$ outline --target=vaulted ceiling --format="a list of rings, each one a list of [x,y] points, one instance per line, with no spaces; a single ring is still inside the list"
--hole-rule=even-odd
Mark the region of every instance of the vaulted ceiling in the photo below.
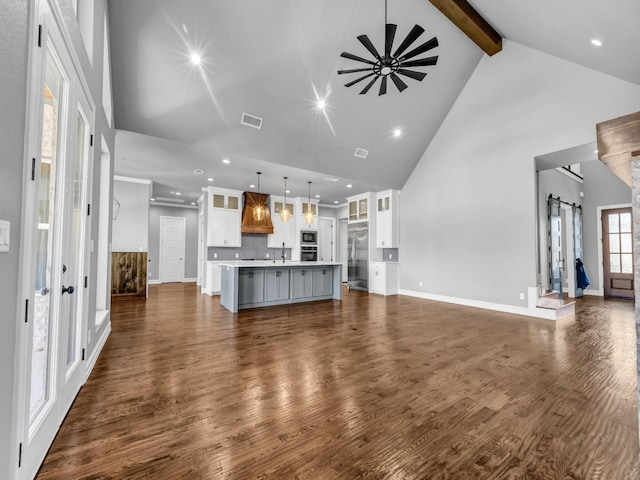
[[[387,21],[398,25],[393,48],[397,47],[416,23],[426,30],[410,48],[437,36],[439,45],[414,59],[438,55],[437,65],[411,68],[427,74],[422,81],[401,77],[408,87],[401,93],[390,80],[386,95],[378,95],[380,80],[365,94],[360,94],[369,79],[347,88],[343,85],[360,77],[358,73],[338,75],[337,70],[364,68],[369,65],[339,56],[343,51],[369,59],[373,58],[357,37],[364,33],[381,53],[385,44],[385,2],[381,0],[318,1],[304,0],[109,0],[113,92],[116,129],[116,174],[152,179],[156,196],[172,197],[171,191],[180,191],[186,202],[196,201],[202,186],[213,185],[248,190],[261,170],[261,190],[266,193],[283,193],[283,176],[288,176],[291,195],[307,196],[307,180],[313,181],[312,195],[319,194],[322,204],[344,203],[346,196],[364,191],[401,188],[424,152],[484,53],[427,0],[388,0]],[[640,12],[637,1],[623,0],[611,5],[595,0],[536,1],[514,0],[475,0],[470,2],[503,37],[640,85],[640,62],[636,60],[640,36],[637,26]],[[263,118],[261,130],[241,125],[243,112]],[[366,159],[354,156],[357,147],[370,151]],[[189,56],[198,52],[203,63],[194,66]],[[604,45],[596,49],[589,39],[600,38]],[[320,98],[327,102],[323,111],[315,105]],[[403,132],[399,138],[392,134],[398,127]]]

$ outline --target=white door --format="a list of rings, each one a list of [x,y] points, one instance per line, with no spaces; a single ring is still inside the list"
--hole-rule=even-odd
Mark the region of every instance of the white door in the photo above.
[[[34,477],[63,419],[84,380],[82,348],[85,344],[87,301],[84,288],[88,265],[88,180],[92,108],[47,4],[42,2],[38,16],[42,24],[42,47],[34,50],[34,63],[30,86],[31,92],[28,155],[29,163],[26,190],[25,219],[24,274],[25,320],[19,333],[17,372],[20,387],[17,407],[18,465],[18,479],[30,479]]]
[[[186,218],[182,217],[173,217],[161,216],[160,241],[160,283],[181,282],[184,280],[184,267]]]
[[[334,259],[334,252],[333,248],[334,244],[334,220],[329,218],[318,218],[318,261],[332,262]]]

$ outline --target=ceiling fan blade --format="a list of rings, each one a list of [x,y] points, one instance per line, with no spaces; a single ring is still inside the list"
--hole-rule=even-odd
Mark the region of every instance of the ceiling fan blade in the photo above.
[[[427,74],[425,73],[408,70],[400,68],[397,71],[398,74],[401,74],[416,80],[421,81],[425,78]]]
[[[438,41],[436,37],[434,37],[429,40],[418,47],[416,49],[412,50],[398,59],[401,62],[407,59],[414,57],[418,55],[434,48],[438,46]]]
[[[351,54],[347,52],[342,52],[340,56],[344,58],[345,58],[366,63],[373,65],[375,65],[375,62],[370,60],[365,59],[361,57]]]
[[[393,55],[396,58],[404,52],[425,30],[421,27],[419,25],[415,25]]]
[[[386,94],[387,84],[387,76],[383,76],[382,75],[380,88],[379,92],[379,96],[382,95]]]
[[[357,38],[365,47],[376,59],[380,59],[380,56],[378,52],[366,34],[364,34],[357,37]]]
[[[391,51],[396,31],[398,25],[392,24],[386,24],[385,45],[385,56],[388,57],[391,55]]]
[[[395,73],[392,73],[388,76],[390,76],[393,82],[396,86],[400,92],[401,92],[408,87]]]
[[[349,87],[371,76],[375,74],[372,72],[346,84],[344,85],[347,87]]]
[[[374,84],[378,77],[376,75],[365,87],[360,93],[361,94],[366,94],[373,85]]]
[[[403,62],[402,61],[400,67],[410,67],[427,66],[436,65],[439,56],[434,56],[422,59]]]
[[[369,68],[352,69],[346,70],[340,70],[337,72],[338,74],[353,73],[367,71],[372,71],[372,69],[371,67]]]

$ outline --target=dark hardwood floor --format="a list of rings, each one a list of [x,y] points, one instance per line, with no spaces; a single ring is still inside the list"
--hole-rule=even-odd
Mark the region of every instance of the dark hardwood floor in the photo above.
[[[151,286],[149,299],[114,303],[111,317],[113,331],[93,372],[79,394],[43,464],[37,479],[527,479],[531,480],[574,479],[626,480],[640,478],[637,416],[634,302],[589,297],[578,300],[576,317],[558,323],[400,296],[386,297],[345,290],[344,301],[328,301],[241,311],[234,315],[219,306],[219,298],[201,295],[193,283]]]

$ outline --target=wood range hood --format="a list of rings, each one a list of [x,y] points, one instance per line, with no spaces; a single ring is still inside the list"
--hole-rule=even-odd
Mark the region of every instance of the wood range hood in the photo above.
[[[274,229],[268,206],[269,195],[255,192],[243,192],[243,205],[241,229],[241,233],[246,234],[273,234]],[[261,219],[257,219],[254,210],[257,207],[262,207],[264,212]]]

